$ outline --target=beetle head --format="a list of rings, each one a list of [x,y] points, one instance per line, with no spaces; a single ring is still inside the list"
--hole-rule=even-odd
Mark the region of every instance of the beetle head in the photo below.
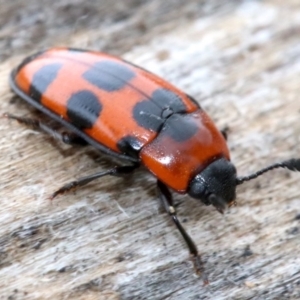
[[[229,161],[223,158],[222,158],[215,161],[210,164],[203,170],[192,179],[189,185],[188,193],[192,198],[200,199],[204,204],[209,205],[213,205],[219,212],[223,213],[226,206],[230,206],[235,203],[237,179],[236,170],[233,164]]]
[[[285,168],[292,171],[296,171],[300,172],[300,158],[294,158],[270,165],[254,173],[247,176],[239,177],[236,176],[236,170],[233,164],[229,161],[223,158],[221,158],[211,163],[203,170],[192,179],[189,185],[188,192],[189,195],[194,198],[199,199],[205,204],[215,206],[218,211],[222,213],[227,206],[235,205],[236,190],[236,186],[242,184],[247,181],[254,179],[271,170],[279,168]]]

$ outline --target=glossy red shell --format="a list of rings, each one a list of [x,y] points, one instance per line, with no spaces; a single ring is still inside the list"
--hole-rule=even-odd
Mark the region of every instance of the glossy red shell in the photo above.
[[[62,48],[54,48],[27,58],[12,74],[11,85],[16,93],[38,108],[62,121],[63,125],[67,122],[82,132],[82,136],[114,154],[140,161],[160,180],[170,187],[179,192],[186,192],[191,179],[213,161],[219,158],[223,157],[229,160],[229,152],[225,140],[210,118],[193,99],[169,83],[157,76],[145,70],[114,56],[99,52]],[[127,147],[132,147],[137,157],[131,157],[133,152],[127,152]]]

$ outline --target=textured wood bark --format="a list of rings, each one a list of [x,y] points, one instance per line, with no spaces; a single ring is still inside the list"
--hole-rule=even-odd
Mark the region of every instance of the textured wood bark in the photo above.
[[[142,169],[128,179],[104,178],[71,194],[61,196],[52,203],[46,199],[55,189],[74,178],[109,168],[113,163],[90,148],[70,147],[53,142],[49,137],[2,118],[0,122],[0,202],[0,299],[300,299],[300,272],[299,235],[300,231],[299,186],[300,175],[281,170],[270,173],[238,188],[238,206],[231,209],[223,216],[187,197],[175,195],[179,216],[199,247],[211,282],[209,286],[203,287],[201,280],[194,276],[188,253],[180,236],[156,199],[155,180]],[[58,45],[99,49],[117,54],[162,76],[195,97],[221,128],[229,125],[229,146],[239,174],[246,174],[272,162],[299,156],[300,68],[300,4],[298,0],[275,1],[192,1],[81,1],[0,1],[0,111],[29,116],[38,115],[22,101],[12,97],[7,80],[10,71],[24,56],[42,48]]]

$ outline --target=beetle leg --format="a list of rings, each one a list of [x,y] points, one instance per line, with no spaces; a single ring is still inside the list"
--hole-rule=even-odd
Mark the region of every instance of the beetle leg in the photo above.
[[[220,130],[221,133],[226,141],[228,140],[228,134],[230,130],[228,126],[226,126]]]
[[[120,166],[112,168],[106,171],[100,172],[80,178],[77,180],[68,183],[63,186],[53,193],[50,198],[51,200],[55,198],[57,196],[61,194],[63,194],[78,187],[83,186],[89,183],[94,180],[108,175],[113,176],[124,176],[131,173],[137,168],[139,167],[139,164],[133,164],[135,165],[125,166]]]
[[[205,275],[203,264],[201,258],[199,254],[196,246],[192,239],[185,230],[181,224],[177,217],[177,214],[173,203],[173,199],[171,194],[168,188],[162,182],[158,181],[157,180],[157,185],[159,196],[166,211],[171,217],[178,230],[179,230],[190,252],[196,273],[202,277],[204,284],[208,284],[208,280],[206,274]]]
[[[85,140],[73,133],[65,133],[67,132],[60,133],[49,126],[43,122],[37,119],[18,116],[12,115],[8,113],[7,113],[3,115],[7,118],[15,120],[24,125],[31,127],[36,130],[39,130],[46,133],[50,135],[55,139],[69,145],[86,145],[88,144]]]

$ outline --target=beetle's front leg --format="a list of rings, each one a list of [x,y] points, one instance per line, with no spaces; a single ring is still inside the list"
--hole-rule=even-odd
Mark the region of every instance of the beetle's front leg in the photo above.
[[[208,284],[208,279],[205,273],[203,263],[199,254],[196,246],[192,239],[185,230],[184,228],[177,217],[177,214],[175,208],[173,204],[173,199],[171,194],[167,187],[161,182],[159,181],[158,180],[157,185],[159,196],[166,211],[171,217],[174,223],[181,234],[189,250],[194,266],[196,273],[202,277],[204,284]]]

